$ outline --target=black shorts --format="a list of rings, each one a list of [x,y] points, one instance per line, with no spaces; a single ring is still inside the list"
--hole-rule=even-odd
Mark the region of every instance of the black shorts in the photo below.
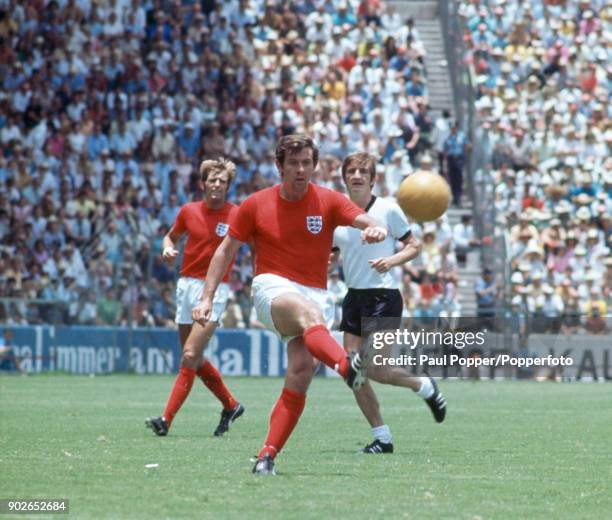
[[[403,301],[400,291],[396,289],[349,289],[344,299],[342,307],[342,320],[340,324],[340,330],[361,337],[365,337],[376,329],[369,321],[366,327],[362,322],[363,318],[385,318],[383,328],[399,328],[401,324],[401,319],[403,308]],[[397,318],[391,321],[389,318]]]

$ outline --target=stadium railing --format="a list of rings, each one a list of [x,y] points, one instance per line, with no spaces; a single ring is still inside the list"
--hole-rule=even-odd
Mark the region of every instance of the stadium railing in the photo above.
[[[26,298],[2,297],[0,300],[0,323],[5,324],[54,324],[52,325],[64,324],[68,322],[66,316],[70,303],[65,301],[55,299],[49,300],[41,298]]]

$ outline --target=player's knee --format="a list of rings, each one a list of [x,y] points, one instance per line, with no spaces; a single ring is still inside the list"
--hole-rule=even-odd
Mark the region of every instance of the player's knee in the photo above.
[[[186,347],[182,355],[181,362],[181,366],[187,368],[197,369],[199,364],[201,360],[201,356],[192,350]]]
[[[310,305],[304,309],[300,317],[300,324],[303,330],[307,330],[307,329],[317,325],[325,325],[325,321],[321,312],[315,305]]]

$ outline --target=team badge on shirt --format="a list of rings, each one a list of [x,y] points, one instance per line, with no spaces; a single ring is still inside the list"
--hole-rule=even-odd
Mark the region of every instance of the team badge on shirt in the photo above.
[[[215,230],[216,234],[220,237],[224,237],[227,233],[229,229],[229,225],[225,223],[218,223]]]
[[[322,229],[323,221],[322,216],[306,216],[307,224],[307,230],[313,234],[318,234]]]

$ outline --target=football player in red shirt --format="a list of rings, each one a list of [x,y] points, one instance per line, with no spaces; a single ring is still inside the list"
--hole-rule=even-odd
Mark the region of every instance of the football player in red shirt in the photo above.
[[[176,245],[184,233],[188,235],[177,287],[177,302],[176,321],[183,350],[180,369],[162,417],[148,418],[146,424],[156,435],[166,436],[175,416],[190,393],[196,374],[223,405],[220,422],[214,432],[214,436],[220,436],[228,430],[231,423],[244,413],[244,407],[238,403],[227,388],[217,368],[203,356],[203,352],[214,332],[225,309],[229,293],[228,277],[233,265],[233,254],[221,276],[222,281],[217,290],[213,301],[210,320],[205,324],[193,323],[191,311],[199,302],[205,285],[204,281],[214,252],[227,234],[230,220],[237,210],[236,206],[226,201],[228,189],[236,170],[234,163],[223,159],[202,161],[200,172],[204,196],[203,201],[188,203],[181,208],[172,227],[163,240],[163,257],[171,266],[178,255]]]
[[[208,272],[201,304],[193,309],[193,320],[207,323],[212,313],[215,290],[232,258],[242,243],[253,240],[255,246],[256,272],[252,287],[254,303],[259,321],[288,343],[288,364],[284,388],[271,414],[268,434],[253,469],[256,474],[275,474],[274,459],[283,447],[297,423],[305,405],[306,392],[313,375],[313,369],[317,360],[338,371],[352,389],[358,389],[365,383],[365,362],[356,351],[349,359],[342,347],[332,338],[326,325],[333,319],[333,302],[326,290],[328,261],[334,230],[337,226],[352,226],[363,230],[362,240],[369,243],[379,242],[387,236],[387,230],[342,194],[310,183],[318,160],[318,150],[312,139],[302,135],[286,135],[279,140],[276,151],[276,164],[282,178],[281,184],[254,193],[243,202],[232,220],[229,233],[215,253]]]

